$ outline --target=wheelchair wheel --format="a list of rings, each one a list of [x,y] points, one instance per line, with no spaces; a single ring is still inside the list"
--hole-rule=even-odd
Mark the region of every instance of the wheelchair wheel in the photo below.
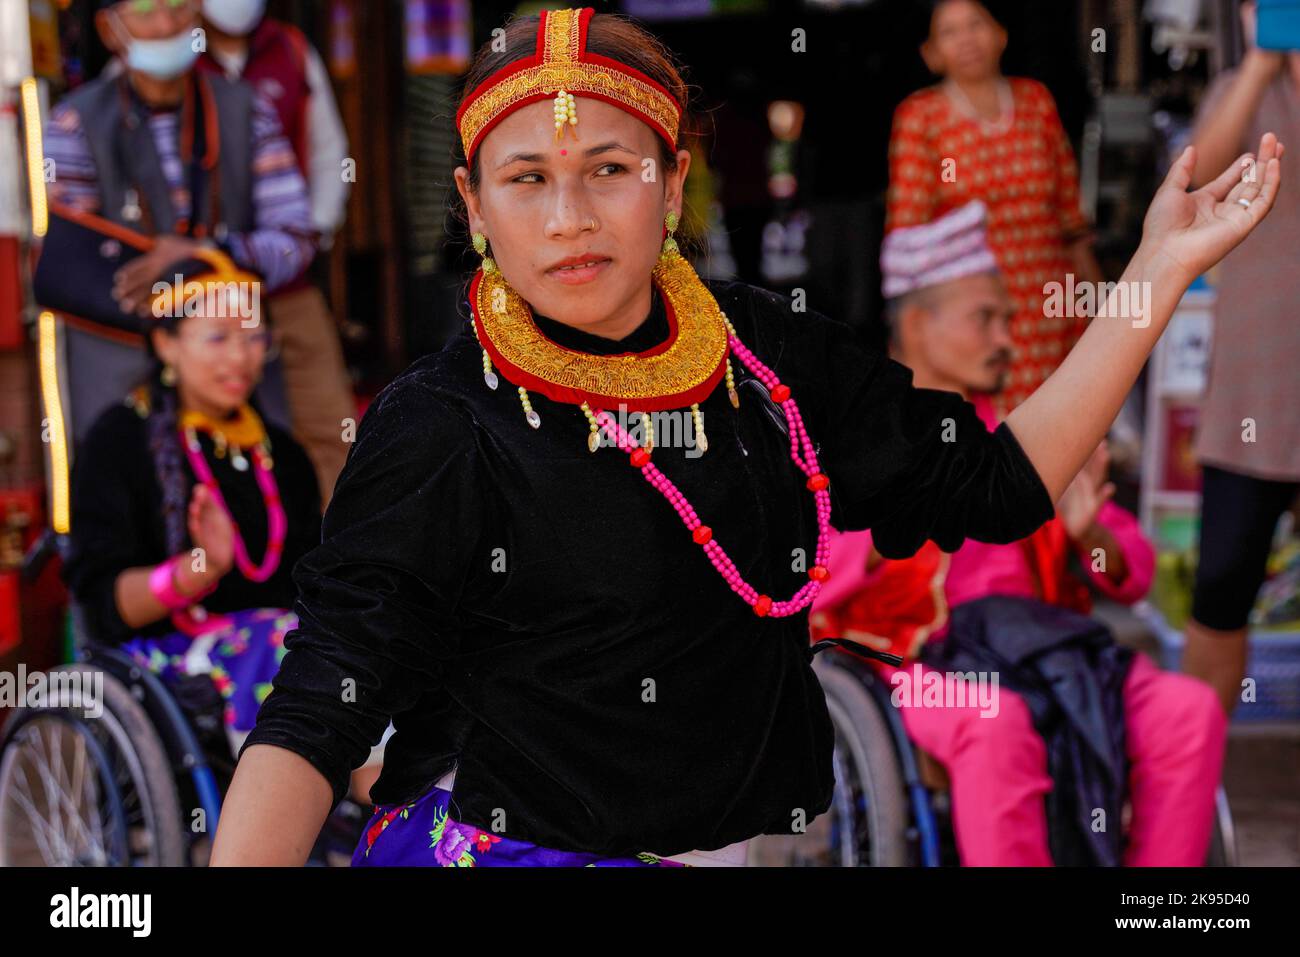
[[[51,694],[45,709],[19,709],[10,720],[0,744],[0,769],[13,768],[16,773],[29,766],[57,767],[50,740],[30,734],[20,741],[23,726],[45,714],[79,714],[91,704],[79,688],[102,680],[98,716],[80,719],[108,763],[108,777],[102,786],[121,807],[126,836],[122,850],[105,847],[90,856],[94,863],[131,866],[176,866],[186,864],[188,852],[175,777],[163,743],[144,710],[127,687],[110,674],[88,664],[76,663],[54,669],[49,675],[63,674],[78,677],[81,683],[50,680]],[[9,859],[21,846],[11,836],[11,827],[39,826],[29,821],[30,809],[23,806],[20,778],[0,772],[0,866],[19,862]],[[51,805],[42,819],[50,828],[60,828],[60,808]],[[63,859],[46,863],[71,863]],[[11,763],[10,749],[16,749]]]
[[[1239,864],[1237,852],[1235,828],[1226,794],[1222,786],[1216,789],[1215,800],[1215,819],[1205,867],[1235,867]]]
[[[749,866],[906,866],[908,862],[908,802],[891,731],[877,704],[855,675],[825,657],[814,660],[814,669],[821,681],[835,733],[833,758],[836,784],[830,809],[809,824],[805,834],[762,835],[749,841]]]
[[[41,709],[15,715],[8,724],[0,759],[0,866],[118,866],[127,863],[128,834],[124,809],[115,789],[111,761],[90,726],[90,720],[69,711]]]

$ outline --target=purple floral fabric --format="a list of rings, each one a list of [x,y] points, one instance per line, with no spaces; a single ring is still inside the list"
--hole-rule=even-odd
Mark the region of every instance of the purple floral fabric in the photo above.
[[[453,819],[449,812],[451,792],[435,787],[412,803],[404,805],[378,805],[353,856],[352,866],[431,866],[454,867],[497,866],[636,867],[656,866],[673,867],[688,866],[647,853],[626,857],[603,857],[597,854],[554,850],[484,831]]]
[[[258,710],[272,688],[271,683],[285,654],[284,637],[298,625],[297,614],[280,608],[259,608],[220,615],[221,627],[197,639],[180,631],[157,638],[134,638],[121,646],[135,661],[159,675],[166,682],[201,672],[207,673],[225,700],[224,720],[227,726],[239,732],[247,732],[254,727]],[[207,647],[206,653],[196,653],[196,641]]]

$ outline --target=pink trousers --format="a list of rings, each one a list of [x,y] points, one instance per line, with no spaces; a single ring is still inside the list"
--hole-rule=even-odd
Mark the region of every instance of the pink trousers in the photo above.
[[[1184,675],[1162,671],[1144,655],[1138,653],[1124,685],[1126,745],[1131,764],[1129,791],[1132,815],[1124,861],[1125,866],[1200,866],[1204,864],[1212,833],[1215,790],[1220,780],[1228,721],[1210,686]],[[1025,700],[1004,688],[998,688],[996,716],[984,716],[978,703],[963,707],[919,707],[902,694],[897,701],[910,739],[945,766],[951,779],[954,828],[962,864],[969,866],[1050,866],[1044,796],[1051,788],[1044,743],[1033,727]]]

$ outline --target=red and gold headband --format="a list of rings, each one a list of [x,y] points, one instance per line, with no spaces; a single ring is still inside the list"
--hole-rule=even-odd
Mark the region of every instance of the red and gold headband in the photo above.
[[[643,120],[675,150],[682,106],[662,85],[633,67],[586,50],[588,27],[594,7],[541,12],[535,55],[507,64],[475,88],[458,109],[456,119],[468,163],[487,132],[516,109],[549,97],[555,100],[556,138],[577,121],[573,94],[603,100]]]

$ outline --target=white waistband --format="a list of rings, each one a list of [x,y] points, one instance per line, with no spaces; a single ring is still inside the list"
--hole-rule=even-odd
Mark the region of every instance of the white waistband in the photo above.
[[[742,841],[715,850],[707,851],[690,851],[664,858],[666,860],[694,866],[746,866],[748,841]],[[452,768],[436,782],[435,787],[450,791],[454,783],[456,769]]]

